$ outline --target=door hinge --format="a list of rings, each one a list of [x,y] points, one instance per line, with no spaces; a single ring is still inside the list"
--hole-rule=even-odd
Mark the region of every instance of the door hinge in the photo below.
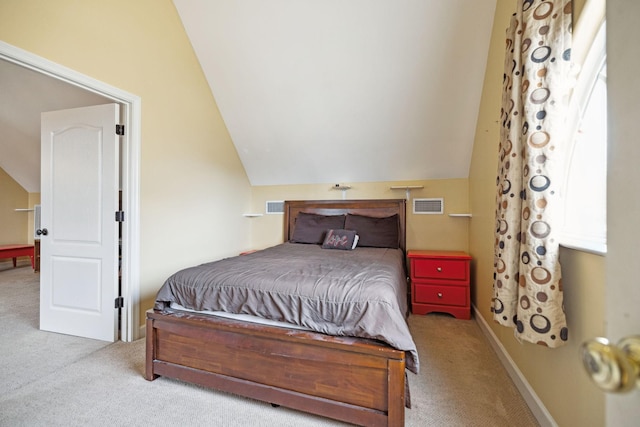
[[[116,124],[116,134],[122,136],[125,134],[125,126],[120,124]]]
[[[124,211],[116,211],[115,214],[115,221],[118,222],[124,222]]]
[[[119,296],[115,298],[115,309],[124,308],[124,300],[122,296]]]

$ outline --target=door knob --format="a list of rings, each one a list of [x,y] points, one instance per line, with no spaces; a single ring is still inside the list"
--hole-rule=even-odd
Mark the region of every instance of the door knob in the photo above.
[[[640,336],[630,336],[622,339],[615,345],[605,338],[595,338],[582,344],[581,351],[583,364],[591,379],[603,390],[609,392],[628,392],[635,388],[640,388]]]
[[[48,233],[48,231],[45,227],[44,229],[40,229],[36,230],[36,234],[38,235],[42,235],[46,236]]]

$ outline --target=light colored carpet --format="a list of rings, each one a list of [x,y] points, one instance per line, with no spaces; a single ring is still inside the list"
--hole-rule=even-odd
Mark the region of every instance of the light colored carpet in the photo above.
[[[144,379],[144,340],[128,343],[117,342],[112,344],[46,332],[38,331],[38,276],[28,266],[15,269],[0,266],[0,417],[0,426],[207,426],[327,426],[344,425],[334,421],[212,390],[161,377],[150,383]],[[422,369],[419,375],[409,374],[413,408],[406,409],[406,426],[538,426],[534,418],[487,342],[475,321],[457,320],[446,315],[431,314],[427,316],[411,316],[409,322],[421,359]]]

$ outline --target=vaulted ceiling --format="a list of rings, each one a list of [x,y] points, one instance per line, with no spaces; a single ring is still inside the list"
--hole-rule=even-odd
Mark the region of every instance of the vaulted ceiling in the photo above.
[[[468,177],[470,162],[496,0],[173,0],[251,183],[259,185],[418,180]],[[40,112],[110,102],[99,96],[0,59],[0,166],[29,192],[39,192]]]
[[[252,184],[258,185],[408,180],[468,177],[468,173],[496,0],[173,0],[211,88],[225,122]]]
[[[40,193],[40,122],[41,112],[51,111],[113,102],[98,95],[57,79],[4,60],[0,60],[0,167],[29,193]]]

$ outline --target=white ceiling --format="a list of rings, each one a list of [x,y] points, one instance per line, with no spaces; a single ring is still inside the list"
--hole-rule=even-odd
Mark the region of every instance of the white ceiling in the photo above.
[[[0,60],[0,167],[29,193],[40,193],[40,122],[41,112],[51,111],[113,102],[105,98],[67,83],[4,60]]]
[[[468,173],[496,0],[173,0],[252,185],[395,181],[468,177]],[[0,166],[29,192],[40,192],[40,112],[105,103],[111,100],[0,59]]]
[[[173,0],[175,4],[252,185],[387,181],[468,177],[468,173],[496,0]]]

